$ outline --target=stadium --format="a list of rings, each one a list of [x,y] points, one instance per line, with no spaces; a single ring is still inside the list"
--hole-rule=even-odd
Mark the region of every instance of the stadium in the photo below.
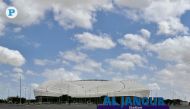
[[[112,81],[102,80],[85,80],[69,81],[55,80],[53,81],[49,81],[42,84],[36,89],[34,90],[34,94],[38,102],[65,103],[102,103],[103,97],[108,96],[110,97],[115,96],[113,97],[129,96],[134,97],[132,96],[144,97],[148,97],[150,93],[150,90],[145,86],[133,80]]]

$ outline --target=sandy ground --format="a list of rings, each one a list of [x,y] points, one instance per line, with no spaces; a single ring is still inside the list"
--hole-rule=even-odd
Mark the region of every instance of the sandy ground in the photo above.
[[[58,104],[49,104],[33,105],[21,105],[5,104],[0,104],[0,109],[97,109],[96,106],[97,105],[90,105],[92,104],[87,105],[81,104],[83,105],[79,104],[81,105],[74,105]],[[176,106],[174,107],[170,107],[170,109],[190,109],[190,105],[189,107]]]

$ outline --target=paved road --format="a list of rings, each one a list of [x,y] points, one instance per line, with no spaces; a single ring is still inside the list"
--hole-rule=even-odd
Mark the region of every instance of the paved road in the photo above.
[[[60,105],[56,104],[49,104],[51,105],[47,104],[35,105],[14,105],[0,104],[0,109],[96,109],[96,105],[72,105],[58,104]]]
[[[11,104],[13,105],[9,104],[0,104],[0,109],[96,109],[96,105],[83,105],[85,104],[81,105],[74,105],[58,104],[49,104],[33,105],[15,105]],[[174,106],[176,107],[172,107],[169,109],[190,109],[190,105],[189,107],[180,107]]]
[[[190,106],[172,106],[174,107],[170,107],[170,109],[190,109]]]

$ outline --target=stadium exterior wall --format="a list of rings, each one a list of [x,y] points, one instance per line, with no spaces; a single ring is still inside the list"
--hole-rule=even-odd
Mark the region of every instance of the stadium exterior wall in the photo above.
[[[123,96],[133,96],[144,97],[148,97],[150,93],[150,90],[145,86],[133,80],[112,81],[98,80],[84,80],[70,81],[66,81],[59,80],[55,81],[49,81],[42,84],[36,89],[35,88],[34,93],[35,97],[58,97],[65,95],[69,96],[73,98],[93,98],[105,96],[114,96],[118,97]]]

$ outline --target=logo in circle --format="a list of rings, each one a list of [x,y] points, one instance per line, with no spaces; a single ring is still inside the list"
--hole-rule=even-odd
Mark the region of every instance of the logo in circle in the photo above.
[[[6,10],[6,15],[7,17],[12,19],[16,17],[18,13],[16,8],[12,6],[10,8],[9,6]]]

